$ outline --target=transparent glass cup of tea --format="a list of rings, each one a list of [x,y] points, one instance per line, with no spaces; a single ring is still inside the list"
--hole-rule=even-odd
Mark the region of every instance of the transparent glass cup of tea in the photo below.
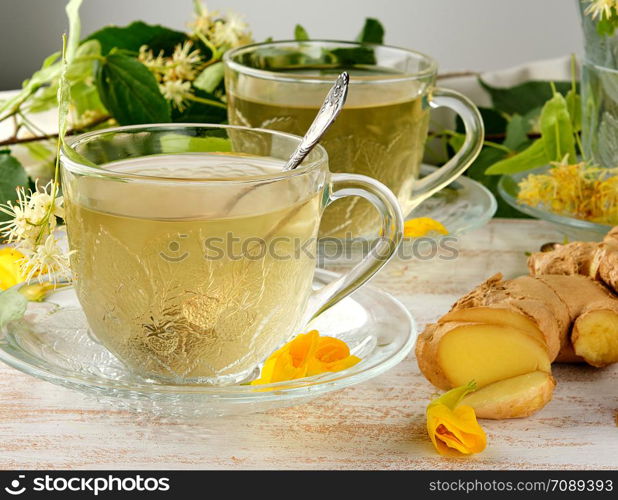
[[[482,147],[483,123],[477,108],[465,97],[453,91],[434,87],[438,65],[430,57],[410,50],[386,46],[348,42],[310,40],[306,41],[280,41],[249,45],[227,52],[224,57],[229,122],[233,124],[278,130],[300,135],[305,133],[337,75],[344,70],[350,72],[350,84],[347,102],[340,116],[321,142],[328,152],[331,171],[363,174],[379,180],[396,194],[404,214],[409,215],[417,205],[459,176],[474,160]],[[466,138],[458,153],[436,172],[419,180],[419,172],[428,131],[429,110],[438,107],[451,107],[461,118],[466,130]],[[325,212],[320,232],[321,236],[347,239],[375,235],[378,228],[378,214],[365,200],[349,199],[337,202]]]
[[[61,160],[66,219],[76,293],[94,336],[138,375],[180,383],[232,384],[243,380],[254,372],[260,362],[314,318],[363,284],[390,259],[402,239],[403,218],[396,199],[390,190],[374,179],[354,174],[330,174],[326,151],[319,145],[295,171],[281,171],[284,164],[301,139],[285,133],[231,126],[162,124],[124,127],[92,132],[78,137],[62,152]],[[337,199],[356,196],[370,201],[380,215],[382,239],[353,270],[321,289],[312,290],[318,229],[324,209]]]

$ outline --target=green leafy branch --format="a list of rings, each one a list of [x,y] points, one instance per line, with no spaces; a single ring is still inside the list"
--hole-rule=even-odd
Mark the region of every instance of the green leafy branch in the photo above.
[[[581,140],[581,105],[574,58],[572,60],[572,81],[555,82],[539,81],[529,81],[510,87],[495,87],[479,78],[480,85],[488,92],[493,104],[491,108],[480,107],[486,131],[483,149],[466,174],[484,185],[495,194],[498,201],[497,217],[523,217],[521,213],[511,207],[502,200],[498,192],[499,176],[529,170],[555,162],[567,161],[574,162],[583,155]],[[459,149],[465,137],[463,123],[458,120],[455,130],[443,130],[433,135],[442,142],[450,154]]]
[[[240,22],[230,23],[228,18],[204,9],[200,0],[194,0],[195,18],[188,33],[136,20],[125,27],[107,26],[82,39],[79,12],[83,0],[70,0],[65,8],[69,23],[69,34],[65,50],[66,68],[63,74],[63,62],[60,51],[50,55],[14,96],[0,103],[0,121],[12,121],[13,134],[0,142],[0,203],[16,200],[16,188],[34,184],[10,148],[25,147],[34,159],[47,166],[49,180],[57,153],[54,141],[59,135],[45,133],[36,126],[30,115],[57,107],[61,80],[66,83],[70,100],[59,112],[67,114],[64,135],[68,136],[115,124],[126,125],[157,122],[184,122],[225,123],[227,118],[222,57],[227,50],[250,41]],[[166,74],[176,72],[183,63],[177,54],[186,58],[190,50],[198,54],[199,62],[191,66],[191,78],[184,77],[179,83],[183,92],[181,105],[163,91]],[[375,60],[372,48],[337,49],[328,54],[329,59],[344,64],[361,64]],[[383,43],[384,29],[377,19],[367,19],[356,40],[368,43]],[[294,33],[299,40],[308,39],[307,31],[298,25]],[[5,214],[0,213],[0,221],[6,220]],[[191,87],[181,87],[189,82]]]
[[[555,84],[551,83],[552,97],[543,106],[540,113],[539,122],[540,136],[522,151],[515,151],[509,152],[508,157],[491,165],[485,172],[488,175],[495,175],[512,174],[543,166],[555,162],[561,162],[576,163],[578,154],[583,155],[581,140],[579,134],[581,130],[581,102],[574,79],[571,88],[564,96],[556,90]],[[509,123],[509,127],[519,127],[520,118],[513,117]]]

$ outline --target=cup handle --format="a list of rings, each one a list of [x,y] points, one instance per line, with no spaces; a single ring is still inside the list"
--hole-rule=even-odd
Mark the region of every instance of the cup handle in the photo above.
[[[478,108],[465,96],[453,90],[434,88],[428,99],[431,108],[447,107],[456,112],[461,118],[465,127],[466,135],[463,145],[453,158],[436,171],[418,180],[413,188],[411,206],[415,208],[426,199],[449,184],[468,168],[477,157],[482,148],[484,139],[484,125]]]
[[[355,174],[339,173],[331,175],[331,181],[326,206],[339,199],[351,196],[358,196],[367,200],[374,205],[380,214],[381,228],[380,236],[370,252],[349,272],[312,293],[305,315],[304,325],[350,294],[367,281],[387,263],[395,253],[403,237],[403,215],[397,199],[393,193],[384,185],[378,181],[367,176]]]

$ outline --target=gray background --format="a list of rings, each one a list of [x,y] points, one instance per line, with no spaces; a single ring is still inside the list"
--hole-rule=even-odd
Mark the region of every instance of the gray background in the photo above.
[[[386,43],[417,49],[432,55],[438,60],[441,70],[483,70],[504,68],[528,61],[581,52],[581,38],[576,0],[209,0],[210,9],[233,10],[243,14],[250,23],[256,40],[262,40],[270,36],[277,38],[290,38],[296,23],[302,23],[313,38],[353,39],[366,16],[378,17],[386,26]],[[40,65],[43,58],[60,47],[60,35],[66,29],[65,0],[0,0],[0,90],[15,88]],[[107,24],[124,25],[137,18],[182,30],[192,15],[192,0],[85,0],[81,10],[83,36]]]

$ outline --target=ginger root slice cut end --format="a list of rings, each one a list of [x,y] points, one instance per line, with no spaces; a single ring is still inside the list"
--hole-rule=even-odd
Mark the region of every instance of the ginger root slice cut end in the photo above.
[[[536,371],[496,382],[465,396],[461,403],[473,407],[478,418],[493,419],[506,419],[526,417],[540,410],[551,400],[554,388],[556,384],[552,376],[548,373],[541,371]]]
[[[511,327],[471,323],[467,324],[456,323],[439,325],[448,330],[441,337],[438,349],[437,361],[439,367],[453,387],[464,385],[473,380],[481,387],[505,379],[535,371],[551,372],[551,364],[545,347],[538,339],[524,331]]]
[[[571,338],[575,353],[582,358],[589,364],[596,367],[603,367],[618,362],[618,312],[606,309],[593,309],[581,315],[575,322]]]

